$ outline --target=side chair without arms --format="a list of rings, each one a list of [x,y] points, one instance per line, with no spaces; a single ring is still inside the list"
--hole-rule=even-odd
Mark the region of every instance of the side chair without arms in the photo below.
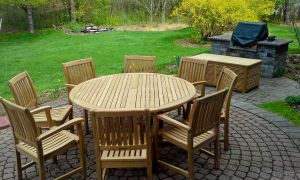
[[[215,168],[219,168],[219,158],[220,154],[219,149],[220,148],[219,141],[219,127],[220,129],[219,121],[223,104],[228,89],[225,89],[210,95],[200,98],[194,99],[192,108],[190,112],[188,124],[186,124],[171,118],[163,114],[161,115],[157,115],[154,121],[155,140],[156,158],[158,164],[162,166],[173,170],[179,173],[188,177],[192,180],[194,179],[193,158],[193,152],[199,150],[209,155],[214,157]],[[188,170],[182,169],[165,161],[159,159],[159,145],[158,140],[161,138],[187,151],[188,161]],[[214,142],[214,151],[213,153],[209,151],[202,148],[206,145],[211,143]],[[163,121],[167,126],[159,130],[159,121]]]
[[[45,133],[39,134],[33,117],[30,111],[26,108],[15,104],[8,101],[4,99],[0,98],[0,100],[7,112],[9,119],[12,128],[16,153],[17,173],[17,179],[22,180],[22,170],[36,163],[39,169],[38,171],[40,180],[46,180],[45,167],[45,161],[65,152],[72,147],[77,146],[80,152],[80,167],[73,170],[58,178],[59,179],[65,179],[70,176],[76,173],[81,173],[84,180],[86,174],[85,149],[84,139],[81,124],[84,121],[81,118],[73,119],[59,126],[54,126],[49,130]],[[26,156],[33,161],[21,167],[21,154]],[[77,134],[73,134],[65,130],[75,126]]]
[[[156,73],[156,57],[154,56],[131,56],[125,55],[124,60],[124,73],[143,73],[141,72],[148,73]]]
[[[237,75],[231,70],[225,67],[224,67],[221,72],[218,79],[216,87],[216,91],[227,88],[228,90],[224,103],[220,121],[221,124],[224,124],[224,139],[220,140],[223,141],[224,141],[224,150],[227,151],[229,150],[229,121],[231,102],[232,94],[237,82]]]
[[[86,58],[88,59],[82,59],[64,63],[62,65],[64,72],[64,74],[67,90],[69,94],[72,89],[72,88],[79,84],[83,82],[97,77],[96,76],[95,66],[92,59],[90,58]],[[89,133],[88,120],[88,112],[87,110],[83,110],[84,117],[85,121],[85,125],[86,133]],[[70,101],[69,99],[69,103],[72,104]]]
[[[94,142],[96,158],[97,175],[98,179],[104,179],[106,170],[108,168],[140,168],[142,167],[147,168],[147,179],[152,180],[152,144],[150,124],[150,115],[148,110],[140,109],[142,110],[113,111],[101,110],[93,112],[93,133],[95,139]]]
[[[178,76],[177,74],[178,77],[186,80],[192,83],[195,87],[199,86],[200,88],[200,92],[197,92],[195,98],[203,97],[205,94],[205,86],[206,80],[205,82],[205,77],[207,66],[207,60],[202,60],[190,58],[185,57],[187,58],[182,58],[179,65]],[[185,108],[185,106],[183,106],[183,112],[186,119],[186,117],[190,109],[190,104],[187,104]],[[180,109],[178,109],[178,110],[180,114]]]
[[[36,125],[40,133],[42,128],[48,128],[54,125],[60,125],[65,122],[69,115],[70,120],[72,117],[71,110],[72,112],[72,106],[68,105],[61,107],[53,108],[49,106],[45,106],[39,107],[39,100],[34,86],[32,80],[26,71],[17,75],[7,82],[12,92],[14,98],[17,105],[31,109],[31,112],[35,121]]]

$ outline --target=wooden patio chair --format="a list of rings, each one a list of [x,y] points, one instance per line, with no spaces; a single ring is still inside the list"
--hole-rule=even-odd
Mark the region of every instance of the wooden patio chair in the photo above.
[[[154,56],[129,56],[125,55],[124,60],[124,73],[139,73],[143,72],[148,73],[156,73],[156,57]]]
[[[221,72],[218,79],[216,87],[216,91],[227,88],[228,90],[224,103],[220,121],[221,124],[224,124],[224,139],[220,140],[223,141],[224,141],[224,149],[225,151],[229,150],[229,119],[231,103],[232,93],[233,95],[233,89],[235,88],[237,81],[237,75],[231,70],[225,67],[224,67]]]
[[[62,65],[64,71],[64,75],[67,89],[68,93],[77,85],[83,82],[97,77],[96,76],[95,66],[91,57],[86,59],[82,59],[64,63]],[[88,111],[84,109],[83,111],[83,115],[85,120],[85,127],[87,135],[89,133],[88,118]],[[69,99],[69,103],[72,104],[70,100]]]
[[[190,82],[195,86],[197,87],[198,85],[200,88],[200,92],[198,91],[195,98],[202,97],[205,95],[205,82],[206,84],[205,77],[207,65],[207,60],[202,60],[190,58],[185,57],[187,58],[182,58],[179,65],[178,75],[177,76]],[[186,107],[184,105],[183,108],[184,116],[186,117],[188,113],[190,108],[190,104],[187,104]],[[178,109],[180,115],[180,109]]]
[[[156,116],[155,122],[155,145],[157,162],[162,166],[173,170],[194,180],[193,157],[193,151],[201,150],[203,152],[209,155],[214,157],[215,168],[219,168],[219,127],[220,129],[219,121],[223,104],[227,92],[227,88],[211,95],[200,98],[194,100],[192,108],[190,112],[188,124],[186,124],[171,118],[163,114]],[[177,146],[187,151],[188,161],[188,170],[184,170],[169,163],[159,159],[159,150],[158,141],[160,138],[164,139]],[[211,152],[202,148],[206,145],[211,143],[214,142],[214,153]],[[159,121],[162,121],[168,125],[159,130]]]
[[[81,173],[84,180],[86,176],[85,147],[81,124],[84,121],[81,118],[73,119],[59,126],[55,126],[46,132],[39,135],[36,124],[30,111],[26,108],[12,103],[4,99],[0,98],[0,100],[7,112],[12,129],[13,133],[15,148],[16,152],[17,174],[17,179],[22,180],[22,171],[35,163],[38,165],[38,169],[39,179],[44,180],[46,179],[45,168],[45,161],[65,152],[72,147],[77,146],[80,152],[80,167],[73,170],[60,177],[65,179],[70,176],[76,173]],[[33,161],[28,163],[22,167],[21,162],[21,154],[26,156]],[[75,126],[76,127],[77,135],[65,130]]]
[[[71,113],[72,107],[71,105],[67,105],[62,107],[53,108],[49,106],[45,106],[39,107],[39,101],[35,88],[31,79],[28,73],[26,71],[17,75],[7,82],[11,90],[15,100],[16,104],[27,108],[32,109],[31,112],[38,128],[39,128],[41,133],[41,128],[48,128],[54,125],[60,125],[65,122],[65,121],[68,117],[72,118]]]
[[[98,179],[104,179],[105,173],[107,168],[128,168],[147,167],[147,179],[152,180],[152,144],[150,124],[150,117],[149,110],[141,110],[115,111],[95,111],[93,117],[93,128],[95,147],[97,174]]]

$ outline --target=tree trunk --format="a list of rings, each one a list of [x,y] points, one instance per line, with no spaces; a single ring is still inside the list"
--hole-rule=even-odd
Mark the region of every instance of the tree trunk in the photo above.
[[[27,18],[29,27],[29,31],[30,33],[34,33],[35,32],[33,19],[32,12],[32,7],[29,5],[24,5],[23,8],[25,11],[27,15]]]
[[[153,20],[153,14],[154,8],[153,5],[154,7],[153,0],[150,0],[150,21],[152,24]]]
[[[163,0],[162,3],[161,11],[162,9],[161,14],[161,23],[164,24],[165,24],[166,18],[166,0]]]
[[[290,11],[289,5],[290,6],[289,0],[285,0],[284,5],[283,12],[284,20],[283,18],[284,22],[284,23],[288,24],[290,21],[289,15]]]
[[[76,5],[74,0],[70,0],[70,12],[71,22],[76,22],[76,17],[75,10],[76,8],[75,7]]]

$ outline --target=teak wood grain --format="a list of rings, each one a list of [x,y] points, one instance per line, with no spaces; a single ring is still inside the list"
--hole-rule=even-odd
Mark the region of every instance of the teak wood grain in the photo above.
[[[91,79],[96,78],[96,74],[94,62],[93,62],[92,58],[88,58],[84,59],[76,60],[64,63],[62,65],[64,73],[65,80],[68,93],[77,85],[83,82]],[[84,108],[83,115],[85,119],[85,127],[87,135],[89,133],[88,120],[88,113],[86,109],[85,110]],[[69,99],[69,101],[71,105],[71,101]]]
[[[159,115],[155,116],[154,125],[155,140],[154,138],[156,153],[156,159],[159,164],[167,168],[169,168],[179,173],[188,177],[192,180],[194,179],[194,165],[193,152],[199,150],[205,153],[214,157],[215,168],[219,168],[219,157],[220,153],[219,148],[219,132],[220,126],[219,121],[222,108],[227,91],[227,89],[224,89],[213,94],[200,98],[194,99],[192,108],[190,112],[188,123],[181,122],[177,120],[171,118],[164,114]],[[186,170],[175,166],[159,158],[160,153],[159,149],[159,145],[158,141],[160,140],[159,136],[163,139],[168,141],[173,144],[181,148],[187,152],[188,160],[188,169]],[[207,150],[201,149],[207,146],[210,142],[214,142],[214,153]],[[162,129],[159,129],[160,120],[166,124]]]
[[[128,168],[147,167],[147,179],[152,180],[152,143],[150,121],[150,114],[148,110],[142,109],[136,109],[134,110],[119,111],[117,110],[99,110],[92,113],[93,121],[93,128],[95,147],[97,174],[98,179],[104,179],[105,173],[105,169],[110,168]]]
[[[212,54],[208,54],[204,53],[205,54],[201,54],[193,56],[191,58],[203,60],[208,60],[207,71],[205,78],[208,85],[212,86],[216,86],[218,79],[223,68],[224,67],[226,67],[230,69],[235,72],[238,76],[238,78],[235,86],[234,89],[243,93],[245,93],[259,86],[260,78],[260,69],[262,61],[258,59],[253,59],[237,57],[228,56]]]
[[[31,109],[31,113],[32,113],[35,121],[38,128],[48,128],[54,125],[59,125],[65,122],[65,121],[71,113],[72,107],[71,105],[64,106],[62,107],[52,108],[48,106],[39,107],[39,100],[34,86],[32,80],[27,72],[26,71],[21,73],[20,73],[8,81],[8,84],[11,90],[16,103],[17,104],[24,107]]]
[[[77,168],[59,177],[58,179],[66,179],[70,176],[77,173],[81,173],[83,180],[86,176],[85,148],[84,138],[82,133],[82,129],[81,124],[84,121],[81,118],[73,119],[59,126],[55,126],[46,132],[41,134],[39,134],[36,124],[30,111],[26,108],[12,103],[4,99],[0,99],[8,115],[10,123],[12,126],[13,135],[14,139],[14,145],[16,152],[17,175],[17,179],[22,180],[22,170],[36,163],[38,167],[39,179],[42,180],[46,179],[45,166],[45,161],[52,158],[56,159],[57,155],[64,153],[71,147],[77,146],[80,152],[80,167]],[[22,154],[29,158],[32,162],[28,163],[21,168],[21,154]],[[78,134],[69,133],[68,128],[75,126]]]
[[[70,93],[69,97],[72,102],[73,103],[82,107],[85,109],[92,110],[103,109],[120,110],[144,108],[148,109],[152,113],[156,113],[174,109],[191,100],[192,100],[196,93],[195,87],[189,82],[185,80],[172,76],[153,73],[125,73],[123,74],[118,74],[99,77],[82,83],[73,88]]]
[[[133,56],[125,55],[124,58],[124,73],[156,73],[156,57],[154,56]]]

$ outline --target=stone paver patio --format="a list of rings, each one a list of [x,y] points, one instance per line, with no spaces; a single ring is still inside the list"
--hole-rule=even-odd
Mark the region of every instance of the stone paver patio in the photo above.
[[[298,84],[286,78],[275,78],[273,79],[262,79],[260,88],[254,90],[246,94],[235,93],[233,99],[230,123],[230,139],[231,149],[225,153],[222,148],[221,155],[221,164],[220,169],[213,169],[213,160],[204,154],[195,152],[194,157],[195,175],[197,179],[296,179],[300,179],[300,128],[280,117],[273,114],[257,108],[254,104],[272,101],[278,99],[282,99],[289,95],[300,95],[300,88]],[[15,179],[15,158],[11,128],[0,130],[0,179]],[[47,161],[47,178],[52,179],[78,166],[78,153],[76,149],[72,149],[65,154],[58,156],[58,163],[56,164],[51,161]],[[163,157],[182,167],[187,167],[186,155],[184,151],[174,146],[168,144],[161,147],[161,153]],[[146,171],[142,169],[110,170],[106,179],[145,179]],[[96,174],[95,159],[92,133],[85,136],[88,172],[87,170],[88,179],[96,179]],[[154,175],[154,179],[185,179],[185,177],[174,172],[164,169],[160,169]],[[23,172],[23,178],[28,179],[37,179],[38,177],[34,165]],[[66,97],[56,101],[47,103],[56,106],[67,103]],[[75,116],[81,116],[81,111],[75,108]],[[80,175],[72,177],[79,180]],[[176,116],[177,112],[171,112],[172,115]],[[212,91],[213,88],[209,87],[208,92]],[[22,162],[26,162],[25,157]]]

